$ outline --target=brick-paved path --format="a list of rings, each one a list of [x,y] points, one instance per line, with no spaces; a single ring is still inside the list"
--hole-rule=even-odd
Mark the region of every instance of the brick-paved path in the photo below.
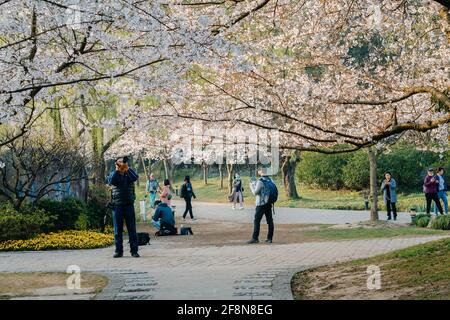
[[[68,265],[79,265],[82,271],[93,271],[107,275],[110,280],[108,287],[96,298],[101,299],[287,299],[292,299],[289,288],[291,275],[295,271],[317,265],[372,256],[441,238],[437,235],[431,237],[380,239],[303,243],[278,245],[275,243],[271,245],[264,244],[239,246],[174,248],[173,244],[154,241],[151,245],[140,248],[141,258],[137,259],[126,256],[120,259],[112,259],[113,247],[91,250],[0,253],[0,272],[16,272],[49,271],[65,272]],[[337,224],[350,223],[369,219],[369,213],[362,211],[346,211],[282,208],[276,208],[275,223],[318,223]],[[210,220],[252,223],[254,208],[250,206],[241,211],[232,211],[229,205],[194,202],[194,213],[198,219],[206,218]],[[177,222],[180,223],[180,214],[185,207],[180,201],[174,201],[177,206]],[[398,223],[408,222],[409,218],[406,213],[400,213]]]
[[[429,237],[381,239],[323,242],[280,245],[269,245],[265,244],[221,247],[171,248],[166,244],[156,242],[149,246],[141,247],[141,258],[137,259],[126,256],[120,259],[112,259],[113,248],[89,250],[0,253],[0,272],[53,271],[65,272],[68,265],[79,265],[82,271],[93,271],[106,274],[113,278],[110,288],[97,297],[107,299],[253,299],[290,298],[283,290],[283,282],[286,289],[286,275],[293,270],[315,265],[371,256],[441,238],[437,236]]]
[[[370,211],[342,210],[309,209],[305,208],[298,208],[276,207],[274,219],[275,223],[286,224],[337,224],[352,223],[361,221],[370,220]],[[253,202],[249,203],[247,202],[244,210],[231,211],[231,205],[225,204],[198,202],[194,199],[193,204],[193,211],[196,218],[220,221],[228,221],[248,223],[252,223],[255,211]],[[409,213],[399,212],[397,223],[408,223],[411,221]],[[171,202],[176,205],[176,210],[178,214],[182,213],[185,207],[184,202],[177,200]],[[385,211],[380,211],[379,216],[380,220],[385,220],[387,215]]]

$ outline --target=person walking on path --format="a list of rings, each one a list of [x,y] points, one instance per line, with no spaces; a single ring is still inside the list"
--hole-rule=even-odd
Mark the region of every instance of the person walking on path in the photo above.
[[[433,168],[429,168],[423,184],[423,190],[425,194],[426,202],[426,213],[430,215],[432,199],[434,201],[440,213],[443,214],[443,210],[438,197],[438,193],[439,179],[434,174],[434,170]]]
[[[114,209],[113,216],[114,228],[115,250],[114,258],[118,258],[123,256],[123,221],[125,221],[129,237],[130,249],[132,257],[139,257],[138,250],[138,242],[136,230],[136,223],[134,206],[135,196],[134,182],[138,180],[138,175],[135,171],[128,167],[128,157],[123,157],[116,160],[115,165],[116,170],[110,173],[108,180],[108,184],[112,186],[112,202]]]
[[[235,173],[234,179],[233,182],[233,191],[230,197],[231,198],[233,202],[232,209],[235,210],[236,208],[236,203],[239,202],[239,210],[240,210],[244,209],[243,204],[243,192],[244,190],[242,186],[242,181],[240,177],[239,173]]]
[[[171,205],[172,194],[170,189],[171,185],[169,180],[165,178],[164,182],[164,186],[161,194],[160,199],[164,204],[165,202],[170,209]]]
[[[196,220],[193,215],[192,208],[192,197],[196,200],[196,196],[193,190],[192,184],[191,184],[190,180],[190,176],[186,176],[183,184],[180,191],[180,196],[185,200],[186,206],[183,216],[184,221],[188,212],[189,212],[191,220]]]
[[[385,178],[382,183],[381,185],[381,189],[383,193],[383,199],[387,209],[387,220],[391,220],[392,219],[391,214],[391,210],[393,214],[393,219],[396,220],[397,218],[397,208],[396,210],[397,195],[396,191],[397,185],[396,181],[392,177],[390,172],[386,172],[385,174]]]
[[[146,191],[149,196],[149,203],[151,208],[154,208],[155,206],[155,202],[157,194],[157,192],[161,189],[159,183],[157,179],[155,178],[153,173],[151,173],[147,181],[146,186]]]
[[[445,171],[443,167],[439,167],[438,170],[437,174],[437,178],[439,179],[438,189],[438,193],[437,193],[439,202],[442,199],[444,206],[444,210],[445,214],[448,214],[448,200],[447,196],[448,186],[445,181],[444,176],[444,171]],[[437,215],[438,208],[435,205],[435,214]]]
[[[277,188],[273,182],[267,175],[267,169],[263,168],[258,169],[258,174],[261,177],[257,180],[254,179],[254,177],[250,183],[250,189],[252,193],[256,196],[256,205],[254,221],[254,229],[251,241],[246,242],[249,244],[259,243],[260,224],[263,216],[266,216],[266,221],[268,225],[268,232],[266,242],[268,243],[272,243],[274,232],[274,225],[272,213],[272,207],[276,199],[272,200],[271,197],[271,188]]]

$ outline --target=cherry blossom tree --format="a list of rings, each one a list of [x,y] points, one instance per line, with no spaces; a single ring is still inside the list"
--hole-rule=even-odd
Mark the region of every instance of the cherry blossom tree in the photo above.
[[[194,62],[207,61],[211,63],[218,60],[214,48],[227,48],[221,35],[223,31],[238,23],[270,1],[264,0],[247,2],[237,1],[202,2],[159,0],[149,1],[107,0],[103,1],[81,0],[75,3],[71,1],[31,0],[9,0],[0,2],[0,76],[3,84],[0,93],[0,124],[7,133],[1,135],[0,147],[28,132],[35,122],[63,92],[62,88],[73,88],[81,95],[85,95],[86,86],[79,86],[83,84],[101,85],[106,82],[113,82],[113,91],[132,86],[133,96],[138,99],[162,86],[179,80]],[[197,9],[207,6],[207,10]]]
[[[429,132],[436,137],[434,149],[441,152],[448,149],[448,124],[450,120],[449,71],[446,57],[450,56],[448,4],[429,1],[297,1],[273,1],[225,34],[228,40],[237,44],[238,55],[225,56],[219,69],[201,65],[191,73],[192,81],[188,87],[179,89],[177,95],[186,98],[177,110],[178,116],[187,119],[200,119],[206,121],[239,123],[280,132],[281,148],[286,150],[313,151],[329,154],[355,151],[362,148],[369,148],[369,156],[376,145],[405,132],[414,131],[420,133]],[[371,176],[371,184],[376,186],[376,174]],[[373,166],[370,171],[377,172]]]

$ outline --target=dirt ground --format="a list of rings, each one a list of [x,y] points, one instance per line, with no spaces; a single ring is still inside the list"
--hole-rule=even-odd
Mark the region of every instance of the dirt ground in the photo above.
[[[60,294],[66,294],[68,290],[66,282],[70,275],[65,273],[41,273],[36,272],[32,273],[0,273],[0,299],[8,299],[13,297],[30,296],[36,296]],[[95,293],[99,292],[107,285],[108,281],[107,277],[89,273],[85,273],[81,275],[81,289],[77,289],[77,293]]]
[[[367,266],[352,266],[350,267],[333,269],[329,267],[315,269],[310,271],[306,271],[299,274],[293,279],[292,290],[297,294],[297,299],[310,300],[376,300],[380,299],[385,300],[397,299],[401,296],[408,295],[408,288],[393,290],[389,285],[389,290],[369,290],[367,286],[367,281],[368,277],[367,270]],[[383,283],[383,287],[388,287],[387,283]]]
[[[150,233],[151,239],[151,243],[160,242],[171,244],[178,247],[216,246],[242,245],[251,238],[253,230],[253,225],[249,223],[241,223],[207,220],[203,219],[192,222],[188,221],[183,223],[184,226],[192,228],[194,235],[183,236],[179,235],[173,236],[156,237],[154,234],[156,230],[153,226],[144,222],[137,225],[138,232],[146,232]],[[298,243],[310,241],[317,241],[317,239],[304,233],[305,231],[312,230],[317,230],[319,227],[315,225],[299,224],[275,224],[275,228],[273,244],[279,244]],[[263,221],[261,225],[259,240],[263,243],[267,235],[267,224]],[[180,224],[176,224],[179,230]]]

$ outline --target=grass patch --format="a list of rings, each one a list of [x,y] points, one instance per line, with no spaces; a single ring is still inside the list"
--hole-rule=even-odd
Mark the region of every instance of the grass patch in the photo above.
[[[279,189],[279,197],[277,205],[281,207],[304,208],[329,209],[344,210],[364,210],[364,200],[360,192],[347,190],[332,190],[312,189],[298,184],[297,189],[301,198],[296,200],[288,199],[284,191],[283,185],[281,179],[274,179]],[[224,181],[224,188],[220,190],[220,182],[219,178],[208,178],[208,185],[204,185],[203,180],[192,180],[193,187],[199,201],[205,202],[228,203],[227,180]],[[398,211],[406,211],[413,207],[417,207],[420,212],[425,200],[422,193],[414,193],[410,194],[400,194],[397,205]],[[254,203],[255,199],[251,193],[249,187],[250,177],[242,177],[243,182],[245,203]],[[145,181],[141,180],[140,186],[136,188],[137,200],[144,200]],[[173,184],[174,188],[182,186],[183,181],[179,177]],[[383,201],[380,195],[379,201],[381,210],[383,210],[382,206]],[[136,201],[136,207],[139,211],[138,204]]]
[[[66,288],[66,281],[70,275],[65,273],[43,273],[35,272],[33,273],[0,273],[0,299],[7,299],[15,297],[30,296],[38,295],[38,290],[46,289],[50,294],[52,290],[61,292],[62,289]],[[88,273],[81,273],[81,289],[83,289],[87,292],[95,294],[101,291],[108,283],[108,279],[105,277],[100,275]]]
[[[361,227],[341,229],[333,229],[322,225],[319,230],[306,231],[306,234],[312,237],[318,237],[316,238],[335,240],[344,239],[387,238],[407,236],[427,235],[444,234],[449,234],[444,231],[438,230],[433,230],[415,227],[400,227],[396,228],[390,227],[379,227],[371,228]]]
[[[399,299],[403,300],[410,299],[450,299],[450,240],[448,238],[366,259],[362,259],[318,268],[296,274],[292,280],[293,295],[297,299]],[[371,265],[379,266],[381,273],[381,288],[377,290],[367,290],[367,267]]]

